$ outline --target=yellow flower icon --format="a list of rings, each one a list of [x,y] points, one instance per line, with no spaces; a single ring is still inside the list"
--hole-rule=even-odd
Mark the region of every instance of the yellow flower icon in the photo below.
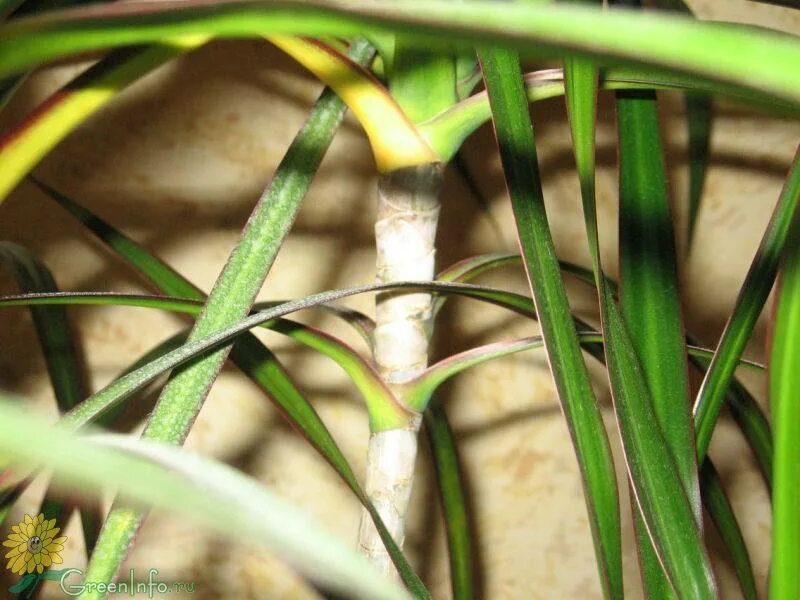
[[[63,548],[66,537],[55,537],[61,528],[55,527],[55,519],[45,520],[44,515],[40,514],[34,518],[26,514],[23,521],[11,527],[11,532],[2,544],[7,547],[12,548],[4,557],[9,559],[6,568],[17,574],[31,573],[35,570],[40,574],[53,564],[61,564],[63,560],[59,553]]]

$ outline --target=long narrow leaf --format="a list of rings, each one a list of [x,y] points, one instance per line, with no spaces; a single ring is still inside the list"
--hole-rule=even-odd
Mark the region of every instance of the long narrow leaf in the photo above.
[[[714,524],[730,554],[736,574],[746,600],[757,600],[757,593],[751,560],[732,507],[726,495],[718,474],[710,459],[706,459],[703,464],[700,473],[703,496],[703,501]]]
[[[759,405],[741,382],[734,376],[727,398],[727,403],[733,416],[752,449],[764,477],[769,487],[771,479],[772,451],[772,436],[768,422]],[[507,265],[520,263],[521,258],[518,254],[498,253],[476,256],[457,263],[439,274],[439,280],[466,282],[472,281],[484,272]],[[707,370],[714,353],[704,348],[690,336],[687,336],[687,351],[691,362],[702,374]],[[594,287],[594,278],[592,272],[572,263],[560,261],[562,272],[571,274],[584,283]],[[519,306],[519,299],[513,295],[510,295],[497,304],[509,308]],[[740,358],[737,365],[760,370],[765,370],[762,364]],[[438,313],[450,295],[443,294],[436,299],[434,307]],[[605,284],[611,293],[615,293],[617,283],[605,276]],[[522,313],[535,318],[535,313],[532,309]],[[576,320],[576,326],[582,327]],[[504,300],[510,301],[507,305]]]
[[[87,396],[87,392],[78,351],[69,325],[65,308],[58,306],[31,306],[31,312],[54,394],[60,411],[65,412],[71,409]],[[0,263],[5,263],[12,271],[23,294],[57,293],[58,289],[50,271],[21,246],[10,242],[0,242]]]
[[[474,579],[476,567],[473,555],[470,526],[464,482],[461,476],[455,438],[443,409],[436,404],[427,409],[424,414],[425,423],[432,452],[447,532],[453,600],[470,600],[475,598]]]
[[[517,56],[510,52],[492,49],[482,49],[478,52],[489,97],[505,175],[517,224],[518,237],[546,348],[551,371],[572,438],[582,475],[602,586],[607,595],[616,594],[622,587],[621,550],[619,506],[613,462],[605,430],[579,346],[575,327],[569,315],[569,307],[545,214],[532,129]]]
[[[782,101],[732,86],[694,76],[661,72],[650,69],[623,67],[611,67],[602,71],[599,87],[603,90],[677,90],[697,94],[718,95],[774,113],[795,117],[799,115],[797,107]],[[420,125],[421,130],[439,155],[444,159],[452,158],[468,136],[491,118],[487,94],[483,90]],[[546,69],[525,74],[526,95],[530,103],[564,95],[563,71],[559,69]],[[698,121],[692,126],[698,141],[703,132]],[[694,144],[696,155],[700,159],[700,144]],[[691,113],[699,116],[700,110],[695,111]]]
[[[800,504],[800,409],[797,387],[797,374],[800,367],[800,347],[798,343],[800,328],[800,214],[792,222],[783,261],[780,290],[772,333],[773,338],[769,365],[770,381],[770,402],[774,428],[772,562],[770,573],[770,600],[788,600],[800,597],[800,512],[797,508]]]
[[[693,430],[691,418],[685,345],[678,287],[675,243],[667,191],[667,185],[662,145],[660,138],[655,95],[647,92],[617,94],[620,146],[620,273],[619,300],[624,320],[634,342],[651,394],[656,415],[698,519],[700,508]]]
[[[785,183],[770,221],[751,265],[732,312],[717,346],[717,350],[703,381],[694,406],[698,456],[705,456],[718,415],[738,360],[742,354],[773,285],[779,262],[797,206],[800,201],[800,149],[798,149],[792,168]]]
[[[623,315],[605,284],[599,250],[599,237],[596,218],[594,145],[596,113],[596,67],[590,63],[575,60],[565,64],[567,100],[589,245],[600,306],[605,346],[605,353],[615,410],[636,506],[642,518],[640,529],[652,543],[657,559],[671,585],[680,597],[705,598],[716,597],[715,583],[696,518],[693,504],[682,485],[681,475],[657,421],[648,374],[634,345],[635,338],[629,333]]]
[[[690,404],[685,342],[678,290],[675,243],[667,191],[667,184],[655,92],[617,92],[617,113],[619,137],[620,187],[619,223],[620,241],[620,280],[619,299],[623,318],[643,370],[657,420],[693,510],[698,527],[702,526],[701,506]],[[649,538],[645,525],[637,519],[637,531],[643,580],[648,597],[672,598],[672,590]]]
[[[78,349],[67,318],[66,310],[60,306],[29,306],[43,354],[59,412],[64,413],[75,407],[88,393]],[[57,293],[58,289],[50,271],[22,246],[9,242],[0,242],[0,262],[6,263],[14,273],[18,285],[23,293]],[[87,553],[91,553],[99,531],[99,506],[82,508],[80,514]],[[59,513],[66,508],[63,503],[53,500],[47,493],[42,512]]]
[[[541,346],[541,340],[534,339],[529,341],[523,340],[521,344],[510,345],[506,343],[502,346],[498,345],[496,349],[487,347],[482,357],[477,355],[477,361],[470,357],[447,359],[448,367],[443,363],[430,368],[430,375],[435,380],[432,388],[446,378],[467,367],[490,358],[533,347]],[[433,287],[437,288],[440,292],[445,290],[463,293],[476,291],[476,289],[450,285],[425,283],[427,284],[416,284],[421,288],[429,291]],[[599,339],[596,334],[590,334],[584,341],[595,344]],[[424,388],[425,384],[420,381],[418,387]],[[384,289],[388,287],[398,287],[394,286],[383,286]],[[602,359],[602,354],[597,357]],[[95,416],[99,411],[95,410]],[[582,334],[582,338],[586,337]]]
[[[164,508],[233,539],[263,545],[274,550],[316,581],[330,589],[364,598],[407,598],[407,594],[395,584],[377,574],[363,558],[315,524],[305,514],[269,493],[262,485],[224,465],[161,445],[149,444],[127,438],[103,437],[94,442],[46,424],[39,418],[23,414],[4,397],[0,403],[0,450],[3,466],[13,463],[36,468],[51,467],[62,484],[79,493],[92,492],[97,497],[111,485],[128,499]]]
[[[113,52],[64,87],[57,91],[41,104],[17,126],[0,138],[0,200],[4,198],[35,165],[71,131],[91,114],[107,103],[122,89],[159,66],[180,55],[205,43],[209,36],[195,35],[166,40],[142,49],[124,49]]]
[[[261,198],[239,244],[228,262],[189,338],[202,336],[246,313],[293,220],[298,207],[343,115],[343,106],[330,90],[326,90],[301,131],[291,145],[268,190]],[[164,391],[145,431],[145,436],[177,442],[183,439],[209,387],[228,352],[222,349],[172,378]],[[126,553],[129,542],[142,518],[134,512],[126,509],[118,509],[110,514],[98,545],[100,549],[90,563],[86,577],[100,579],[112,577]],[[260,372],[269,383],[283,381],[280,392],[298,398],[294,386],[286,386],[287,375],[271,354],[255,339],[245,339],[234,356],[252,373]],[[409,567],[380,523],[379,530],[406,583],[420,596],[427,594],[418,578]],[[325,429],[312,416],[314,410],[306,405],[304,411],[294,410],[294,415],[306,417],[306,431],[319,433],[318,438],[330,451],[333,441],[321,434]],[[366,61],[372,57],[372,51],[368,44],[359,41],[351,53],[357,60]],[[341,457],[333,456],[341,464]]]
[[[54,12],[47,16],[16,20],[0,27],[0,78],[55,58],[104,47],[152,42],[172,35],[193,34],[232,36],[280,35],[343,36],[362,35],[366,32],[389,33],[401,31],[426,45],[459,42],[468,46],[498,42],[541,55],[567,51],[586,56],[597,56],[606,61],[653,65],[665,70],[693,73],[709,80],[726,82],[796,103],[800,101],[800,76],[793,67],[800,59],[800,41],[788,35],[739,26],[696,21],[683,16],[638,14],[622,11],[604,11],[575,5],[528,3],[506,5],[499,11],[495,2],[479,1],[460,3],[432,0],[376,4],[368,0],[331,1],[307,0],[206,2],[178,0],[139,5],[126,3]]]
[[[27,294],[12,296],[0,296],[0,307],[50,305],[107,305],[152,308],[182,313],[195,314],[201,309],[198,301],[174,297],[91,292],[74,293],[61,292],[53,294]],[[373,366],[350,350],[338,340],[330,338],[314,328],[285,319],[277,318],[260,325],[298,340],[337,361],[340,354],[353,355],[340,363],[355,380],[362,378],[369,380],[365,387],[377,387],[378,381]],[[491,303],[504,308],[522,313],[531,318],[536,317],[532,301],[526,297],[496,289],[452,284],[446,285],[435,282],[413,284],[414,289],[419,289],[444,296],[457,295]],[[463,359],[471,364],[479,364],[495,357],[512,353],[539,345],[539,337],[508,342],[499,342],[475,348],[432,365],[415,382],[430,377],[440,384],[444,372],[452,368],[462,370],[460,363]],[[579,338],[598,360],[602,360],[603,350],[593,350],[592,345],[602,343],[602,338],[580,319],[574,318],[575,324],[579,331]],[[713,355],[713,350],[689,344],[688,349],[691,356],[706,365]],[[752,418],[751,399],[740,401],[739,411],[748,419]],[[413,394],[406,399],[412,406],[422,409],[427,401],[423,402],[415,400],[417,396]],[[742,360],[741,364],[756,370],[764,370],[764,366],[754,362]],[[771,445],[768,429],[765,442],[767,447]],[[755,425],[761,435],[765,435],[759,425]],[[360,363],[345,366],[349,360]],[[275,304],[265,303],[271,309]],[[248,337],[244,333],[239,341]],[[376,389],[375,393],[385,393]],[[137,366],[143,366],[147,360]]]

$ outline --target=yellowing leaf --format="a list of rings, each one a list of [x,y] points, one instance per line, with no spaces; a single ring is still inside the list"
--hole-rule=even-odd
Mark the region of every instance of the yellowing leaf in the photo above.
[[[176,56],[205,43],[211,37],[207,35],[188,35],[175,38],[135,52],[118,51],[96,65],[72,83],[54,94],[25,119],[23,123],[0,140],[0,203],[8,194],[46,154],[89,115],[105,104],[122,89],[154,68]]]
[[[371,144],[378,170],[383,173],[407,167],[436,162],[440,159],[382,85],[364,69],[330,47],[312,40],[285,36],[267,36],[269,41],[294,58],[337,93],[353,112],[363,127]]]

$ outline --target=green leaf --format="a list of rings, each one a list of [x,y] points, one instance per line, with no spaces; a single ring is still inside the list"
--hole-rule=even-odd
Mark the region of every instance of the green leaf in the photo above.
[[[710,461],[706,459],[701,474],[701,485],[703,501],[730,554],[742,588],[748,595],[753,588],[754,579],[748,553],[737,521],[727,498]],[[408,384],[412,391],[408,392],[408,398],[430,398],[438,386],[451,377],[471,367],[492,359],[509,355],[516,352],[543,347],[542,337],[538,336],[512,342],[503,342],[476,348],[448,358],[430,367],[413,381]],[[595,332],[578,332],[579,338],[582,344],[592,349],[602,344],[602,335]],[[598,360],[603,361],[605,355],[601,352],[591,352]],[[425,405],[418,399],[414,405]]]
[[[800,198],[800,151],[798,151],[771,218],[738,296],[732,313],[720,338],[715,355],[701,385],[694,407],[696,436],[698,456],[705,456],[718,415],[738,360],[742,355],[774,282],[781,254],[785,246],[790,226]]]
[[[198,301],[174,297],[96,292],[61,292],[54,294],[27,294],[12,296],[0,296],[0,307],[48,305],[108,305],[152,308],[180,313],[197,314],[201,306]],[[285,319],[277,318],[260,325],[298,340],[337,361],[340,354],[352,354],[352,361],[360,364],[346,367],[345,371],[355,376],[377,381],[373,366],[340,341],[314,328]],[[451,375],[443,375],[452,369],[454,374],[464,369],[462,362],[474,364],[540,345],[539,337],[488,344],[454,355],[431,366],[414,381],[430,380],[425,386],[432,391]],[[491,303],[535,319],[536,315],[530,298],[502,290],[475,286],[447,285],[436,282],[410,282],[399,285],[444,296],[457,295]],[[602,362],[603,350],[594,350],[593,345],[602,344],[602,338],[580,319],[574,318],[581,342]],[[714,351],[698,346],[688,345],[690,356],[707,365]],[[137,362],[128,372],[165,353],[153,350]],[[413,395],[405,399],[413,406],[424,410],[427,402],[412,400],[420,396],[408,391]],[[740,364],[756,370],[764,370],[763,364],[742,360]],[[740,409],[749,415],[753,409],[747,406],[752,400],[744,400]],[[177,334],[167,345],[172,349],[181,344],[176,344],[182,334]],[[276,306],[273,302],[257,303],[255,307],[266,305],[269,309]],[[365,390],[374,384],[367,383]],[[343,368],[348,361],[342,360]],[[385,392],[376,390],[377,395]],[[246,339],[246,333],[239,338]]]
[[[695,98],[702,94],[723,96],[735,102],[756,107],[768,112],[795,118],[800,114],[794,105],[733,86],[689,75],[661,72],[657,70],[627,67],[610,67],[602,71],[599,86],[601,90],[677,90],[689,92]],[[467,138],[479,127],[488,121],[491,117],[487,93],[482,91],[444,111],[420,125],[421,130],[436,152],[445,160],[451,159]],[[524,78],[526,93],[529,102],[536,102],[564,95],[563,72],[559,69],[546,69],[525,74]],[[696,132],[698,142],[694,147],[700,159],[700,137],[703,133],[698,118],[697,127],[692,126]],[[700,117],[699,108],[691,113]]]
[[[729,553],[744,596],[748,600],[757,600],[757,591],[750,557],[734,512],[726,495],[718,474],[710,459],[706,459],[703,464],[700,473],[703,501],[713,522]]]
[[[727,402],[733,416],[752,449],[768,485],[771,479],[772,451],[772,436],[768,422],[759,405],[741,382],[734,376],[727,398]],[[520,263],[521,257],[516,254],[497,253],[476,256],[463,260],[442,271],[439,275],[439,280],[467,282],[490,270],[507,265]],[[714,352],[703,347],[689,335],[687,339],[687,349],[690,360],[702,374],[706,371]],[[506,292],[507,297],[495,297],[495,303],[536,319],[530,299],[521,300],[514,294]],[[571,274],[579,280],[594,287],[594,275],[583,267],[560,260],[562,272]],[[766,369],[762,364],[740,358],[738,365],[758,370]],[[434,306],[438,312],[449,296],[443,294],[436,298]],[[605,284],[611,293],[615,292],[617,283],[605,276]],[[587,348],[594,356],[601,360],[602,353],[596,353],[590,344]],[[576,320],[576,326],[580,329],[584,326]],[[526,311],[524,304],[528,302]]]
[[[208,38],[201,36],[164,40],[145,48],[125,48],[112,52],[69,83],[51,95],[5,135],[0,140],[0,200],[5,198],[8,194],[42,158],[86,118],[114,98],[118,92],[164,63],[204,43]]]
[[[458,100],[462,100],[470,96],[476,86],[480,83],[482,78],[476,55],[474,50],[470,50],[458,53],[455,58],[456,80],[456,96]]]
[[[623,315],[605,284],[600,257],[596,216],[594,139],[595,135],[597,80],[596,66],[585,61],[572,60],[565,63],[565,87],[590,252],[601,311],[606,359],[614,404],[635,503],[642,517],[640,533],[648,536],[653,545],[652,562],[663,569],[668,580],[662,588],[673,587],[679,597],[716,598],[716,589],[710,564],[696,517],[696,508],[686,493],[679,469],[661,430],[652,395],[664,391],[655,370],[645,368],[642,363],[649,364],[650,354],[642,356],[640,322],[635,321],[633,332],[629,332]],[[624,179],[631,171],[621,174],[623,198],[630,182]],[[650,579],[649,561],[646,555],[643,567]],[[645,279],[634,274],[634,283],[642,284]],[[678,348],[682,349],[682,336],[677,339]],[[687,381],[684,364],[683,381]]]
[[[71,332],[65,308],[59,306],[34,306],[30,307],[39,343],[43,353],[51,385],[60,411],[65,412],[77,405],[87,394],[84,377],[78,350]],[[51,272],[23,247],[10,242],[0,242],[0,263],[5,263],[12,271],[23,294],[53,293],[58,291]]]
[[[745,26],[696,21],[685,16],[631,12],[561,4],[533,3],[508,4],[498,11],[496,2],[482,1],[455,3],[444,0],[421,0],[379,5],[367,0],[311,2],[307,0],[286,0],[279,5],[261,0],[239,1],[221,4],[196,1],[167,2],[142,7],[115,4],[83,10],[59,11],[40,17],[15,20],[0,27],[0,78],[56,58],[100,48],[151,42],[174,35],[201,34],[237,37],[277,34],[344,37],[367,34],[402,33],[428,47],[459,43],[469,46],[492,43],[511,46],[532,54],[552,56],[565,52],[601,58],[605,62],[658,66],[662,70],[689,73],[796,103],[800,102],[800,75],[793,66],[800,62],[800,41],[783,34]]]
[[[411,282],[407,283],[376,284],[320,293],[256,313],[237,323],[197,340],[188,342],[179,348],[164,355],[142,367],[121,377],[87,399],[62,419],[62,426],[73,428],[82,426],[142,388],[159,376],[175,367],[197,358],[201,354],[231,342],[232,339],[253,327],[295,311],[329,302],[360,293],[396,290],[419,291],[436,287],[445,290],[453,290],[466,295],[486,293],[487,298],[492,298],[493,294],[475,286],[448,284],[432,284],[428,282]],[[140,519],[135,511],[119,509],[112,524],[107,521],[103,531],[110,531],[120,540],[119,544],[112,545],[107,553],[100,556],[102,570],[111,570],[114,563],[121,560]],[[404,577],[408,577],[410,586],[415,595],[427,598],[427,592],[413,580],[413,573],[406,574],[401,572]],[[384,529],[382,538],[391,551],[393,542],[388,534],[383,538]]]
[[[148,443],[125,436],[78,436],[46,424],[41,418],[23,414],[4,397],[0,403],[0,454],[4,466],[10,464],[39,468],[52,468],[58,481],[71,490],[99,497],[112,486],[128,500],[165,509],[236,541],[254,543],[271,549],[326,589],[362,597],[403,599],[409,596],[396,584],[380,575],[347,544],[333,537],[301,511],[270,493],[258,482],[225,465],[160,444]]]
[[[731,382],[727,395],[727,405],[733,417],[751,448],[767,485],[771,489],[771,479],[773,452],[773,443],[770,425],[760,406],[747,389],[735,376]],[[690,345],[690,360],[701,373],[706,372],[715,353],[711,352],[704,356],[697,353],[692,353]],[[698,459],[703,459],[706,455],[698,455]]]
[[[800,215],[796,215],[791,225],[783,260],[780,288],[772,333],[772,343],[769,367],[770,383],[770,403],[774,433],[772,559],[770,574],[770,600],[787,600],[800,598],[800,511],[798,511],[800,482],[800,404],[797,392],[797,374],[800,367],[800,347],[798,343],[800,328]],[[799,178],[795,175],[786,185]]]
[[[373,365],[341,340],[329,335],[318,329],[286,319],[279,318],[261,325],[266,328],[294,339],[332,359],[344,370],[364,397],[370,415],[388,412],[394,407],[398,419],[408,419],[406,411],[385,384]],[[199,301],[171,297],[84,292],[76,294],[65,293],[20,295],[0,298],[0,306],[27,305],[31,307],[68,304],[129,306],[153,308],[194,315],[200,314],[203,304]],[[244,346],[236,355],[237,367],[240,361],[244,363],[243,371],[249,375],[258,363],[275,363],[274,382],[266,385],[265,390],[271,394],[276,386],[295,386],[286,380],[288,376],[274,357],[255,337],[244,334],[237,343]],[[285,410],[284,402],[279,400],[279,406]],[[160,355],[147,353],[154,358]],[[255,382],[261,383],[259,376]],[[147,362],[136,361],[143,365]]]
[[[206,294],[176,271],[169,265],[107,222],[59,191],[34,177],[29,178],[46,193],[47,197],[53,200],[75,218],[117,255],[142,274],[149,283],[165,294],[195,300],[203,300]],[[366,342],[370,345],[375,322],[361,312],[344,307],[333,305],[324,305],[319,308],[341,318],[353,327]],[[271,307],[281,303],[280,301],[255,303],[254,307],[261,309]]]
[[[582,475],[602,586],[606,596],[615,596],[622,587],[621,551],[619,506],[613,462],[603,422],[581,353],[545,214],[532,129],[517,56],[510,52],[491,49],[479,49],[478,54],[488,92],[506,180],[517,225],[518,237],[544,340],[554,381],[576,452]]]
[[[643,370],[657,421],[673,459],[699,529],[702,524],[701,505],[690,403],[685,340],[680,304],[673,225],[667,192],[667,183],[655,92],[617,92],[617,116],[619,135],[620,188],[619,225],[620,247],[620,277],[619,300],[623,318]],[[642,523],[636,525],[643,579],[649,597],[672,597],[672,591]]]
[[[275,402],[281,412],[296,431],[307,439],[312,446],[335,470],[370,514],[399,572],[409,581],[416,581],[416,576],[384,525],[377,511],[361,486],[350,465],[325,425],[278,360],[261,343],[254,335],[241,335],[231,353],[231,358],[244,374],[267,392],[267,396]],[[185,342],[188,330],[169,338],[144,355],[124,373],[130,373],[175,349]],[[187,302],[187,311],[199,310],[199,305]],[[418,592],[418,597],[425,597],[424,592]],[[86,296],[79,296],[76,300],[80,301]]]
[[[64,413],[75,407],[88,393],[79,351],[72,334],[65,309],[61,306],[38,306],[30,305],[30,309],[59,412]],[[9,242],[0,242],[0,262],[7,264],[13,272],[18,285],[23,293],[57,293],[58,289],[50,271],[22,246]],[[91,553],[99,531],[99,506],[80,510],[81,521],[87,552]],[[58,513],[65,509],[64,503],[53,499],[47,492],[42,509]],[[12,495],[9,500],[15,499],[17,495]]]
[[[425,410],[424,419],[436,472],[438,485],[447,534],[452,590],[454,600],[470,600],[475,597],[474,574],[477,570],[472,549],[472,540],[465,489],[461,474],[455,438],[442,407],[434,405]]]
[[[694,235],[697,218],[703,194],[702,194],[708,168],[712,118],[712,100],[707,94],[689,91],[684,94],[688,139],[688,150],[689,190],[688,238],[690,246]],[[693,11],[684,0],[656,0],[657,7],[675,11],[690,16],[695,16]],[[642,4],[638,0],[635,4]]]
[[[277,359],[256,337],[248,333],[240,337],[231,352],[231,360],[273,399],[290,422],[335,469],[378,522],[378,528],[385,541],[388,534],[341,451],[313,408],[303,396]],[[131,239],[69,198],[41,181],[34,180],[47,194],[83,224],[116,253],[142,273],[151,283],[164,292],[202,300],[204,293],[169,266]],[[336,345],[329,342],[333,355],[340,357],[337,361],[348,369],[371,405],[375,405],[376,394],[386,393],[385,387],[369,365],[360,360],[359,355],[348,356],[346,347],[336,351]],[[368,338],[371,331],[369,320],[355,311],[330,308],[356,326],[360,333]],[[342,103],[328,91],[315,110],[323,114],[337,115],[340,120],[344,110]],[[415,576],[397,547],[391,541],[390,551],[401,573],[416,586]],[[197,304],[179,302],[171,304],[170,309],[196,314],[200,308]],[[143,358],[154,358],[173,348],[176,337]],[[109,297],[97,297],[98,303],[113,302]],[[148,305],[146,298],[140,298],[142,305]],[[145,364],[140,362],[134,369]],[[326,344],[324,339],[317,342]]]
[[[771,493],[772,482],[773,438],[770,425],[763,411],[757,402],[744,386],[735,378],[731,383],[727,398],[727,404],[732,416],[749,444],[764,479]]]
[[[414,124],[423,121],[455,104],[457,100],[456,67],[452,53],[426,51],[403,36],[398,36],[396,40],[393,67],[389,77],[389,92]]]
[[[297,208],[344,112],[343,104],[330,90],[326,90],[290,148],[276,174],[269,191],[263,196],[238,247],[215,288],[216,306],[207,304],[205,311],[205,328],[196,326],[190,337],[199,336],[247,310],[292,221]],[[314,444],[348,482],[363,502],[366,498],[338,448],[313,409],[303,398],[273,355],[255,337],[242,338],[233,350],[232,357],[252,377],[265,387]],[[129,240],[94,221],[102,233],[159,285],[195,297],[203,297],[199,291],[160,261],[149,256]],[[94,576],[113,575],[116,563],[124,557],[127,542],[139,519],[131,511],[121,510],[119,514],[120,528],[107,526],[106,550],[99,551]],[[175,390],[176,404],[200,403],[227,352],[222,351],[198,364],[194,370],[196,383],[206,377],[210,379],[197,390],[201,395],[194,400],[173,380],[166,388]],[[427,593],[393,542],[389,539],[390,552],[407,584],[423,597]],[[170,417],[161,421],[177,435],[173,441],[181,439],[193,419],[191,412],[178,405]],[[352,55],[365,63],[374,53],[366,43],[358,43]],[[164,410],[163,406],[155,411],[145,434],[152,435]],[[91,220],[89,215],[64,202],[77,217]],[[389,537],[382,523],[377,525],[385,543]],[[378,515],[370,505],[368,509],[374,518]],[[177,377],[188,377],[186,371]],[[178,424],[168,422],[178,419]]]

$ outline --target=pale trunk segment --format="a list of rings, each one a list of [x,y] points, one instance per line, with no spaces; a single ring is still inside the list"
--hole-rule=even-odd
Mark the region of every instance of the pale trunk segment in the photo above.
[[[429,164],[384,174],[378,183],[378,210],[375,231],[377,251],[377,280],[381,283],[404,281],[429,281],[435,277],[435,240],[439,211],[439,195],[443,174],[443,165]],[[377,296],[373,354],[381,375],[402,401],[399,386],[421,373],[427,367],[432,295],[423,293],[399,294],[388,293]],[[398,546],[402,547],[405,533],[405,516],[411,492],[421,415],[414,415],[405,427],[371,433],[367,456],[366,491]],[[362,550],[383,573],[394,574],[395,570],[369,514],[363,510],[358,541]]]

